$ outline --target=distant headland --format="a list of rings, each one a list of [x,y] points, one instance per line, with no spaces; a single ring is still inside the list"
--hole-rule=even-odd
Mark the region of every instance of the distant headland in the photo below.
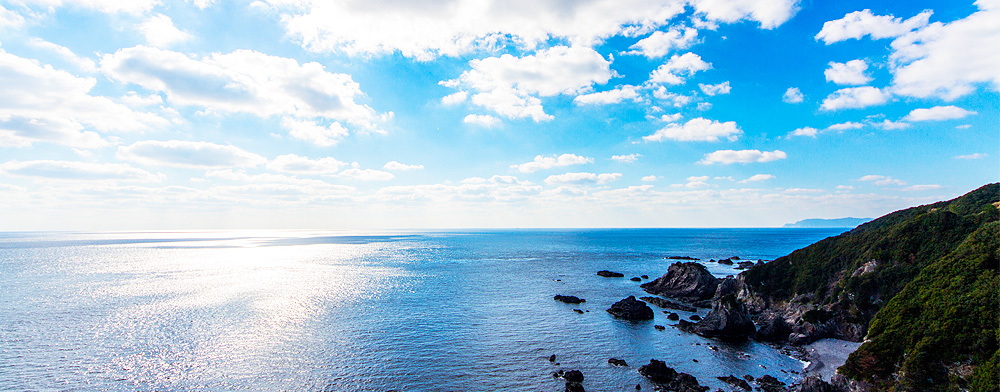
[[[847,218],[827,219],[807,219],[783,225],[782,228],[852,228],[872,220],[872,218],[863,218],[845,217]]]

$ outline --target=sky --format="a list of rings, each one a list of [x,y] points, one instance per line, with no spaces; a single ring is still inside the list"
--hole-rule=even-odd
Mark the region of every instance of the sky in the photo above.
[[[772,227],[808,218],[877,217],[896,210],[958,196],[1000,178],[1000,0],[954,1],[638,0],[269,0],[247,1],[199,0],[0,0],[0,230],[349,229],[652,227]]]

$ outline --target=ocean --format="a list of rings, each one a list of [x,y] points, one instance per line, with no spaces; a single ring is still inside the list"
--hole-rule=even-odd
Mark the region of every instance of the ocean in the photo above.
[[[804,363],[783,354],[779,348],[753,342],[723,342],[677,331],[658,307],[653,321],[634,322],[616,319],[605,311],[611,304],[630,295],[646,295],[630,277],[649,275],[648,281],[665,273],[674,256],[770,260],[845,230],[839,229],[613,229],[605,230],[487,230],[400,232],[240,231],[132,232],[100,233],[0,232],[0,390],[42,391],[562,391],[564,382],[551,376],[556,370],[582,370],[585,389],[595,391],[653,390],[636,369],[654,358],[696,377],[702,385],[729,390],[716,376],[771,375],[787,383],[795,380]],[[587,299],[582,305],[570,305],[552,300],[557,293]],[[740,272],[729,266],[704,263],[718,277]],[[626,278],[602,278],[595,273],[607,269],[625,274]],[[608,358],[625,359],[629,367],[609,366]],[[677,312],[684,319],[693,313]]]

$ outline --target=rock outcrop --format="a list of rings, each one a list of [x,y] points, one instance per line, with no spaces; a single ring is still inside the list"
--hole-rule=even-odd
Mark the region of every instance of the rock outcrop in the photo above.
[[[790,333],[791,329],[783,317],[777,312],[770,311],[760,314],[757,318],[757,323],[758,327],[754,337],[755,340],[767,342],[781,342],[787,340]]]
[[[568,296],[560,295],[555,295],[554,300],[569,304],[577,304],[582,303],[587,301],[575,296],[566,295]]]
[[[718,285],[718,280],[703,265],[693,262],[673,263],[668,269],[668,272],[662,276],[640,286],[646,291],[652,294],[692,301],[711,298],[714,294]]]
[[[696,308],[692,306],[681,304],[674,302],[658,297],[644,296],[646,297],[640,297],[639,299],[664,309],[670,309],[683,311],[690,312],[695,312]]]
[[[666,366],[664,362],[655,359],[651,359],[650,363],[639,368],[639,372],[651,382],[657,384],[664,390],[680,392],[704,392],[710,388],[700,385],[695,377],[685,373],[681,373],[676,371],[672,368]]]
[[[831,384],[824,381],[822,379],[819,375],[809,375],[802,380],[799,385],[793,388],[793,391],[800,392],[844,392],[839,388],[835,387]]]
[[[615,366],[628,367],[628,365],[626,361],[622,359],[615,358],[611,358],[607,360],[609,364]]]
[[[719,380],[731,385],[742,389],[746,391],[751,391],[752,389],[751,385],[745,380],[741,378],[736,377],[732,375],[728,375],[730,376],[717,377]]]
[[[616,317],[632,320],[650,320],[654,318],[653,310],[644,302],[637,300],[633,295],[617,302],[606,311]]]
[[[598,277],[599,276],[611,278],[614,277],[624,277],[624,274],[610,271],[606,270],[602,270],[597,272]]]
[[[754,335],[755,327],[743,304],[736,299],[735,295],[730,294],[721,298],[715,302],[712,309],[701,321],[694,323],[683,321],[678,324],[679,329],[707,337],[715,337],[731,339],[746,338]]]

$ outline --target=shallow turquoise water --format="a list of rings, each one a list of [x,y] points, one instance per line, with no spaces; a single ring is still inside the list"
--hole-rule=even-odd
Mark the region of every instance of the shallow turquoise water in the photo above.
[[[653,357],[697,377],[703,385],[726,388],[715,376],[769,374],[789,382],[802,364],[763,344],[724,343],[668,329],[657,332],[653,324],[671,325],[660,311],[652,322],[618,321],[604,311],[613,301],[643,293],[628,276],[660,276],[672,262],[665,256],[688,255],[704,259],[737,256],[747,259],[772,259],[841,231],[826,229],[637,229],[633,230],[551,230],[361,233],[289,231],[261,232],[0,233],[0,390],[352,390],[375,391],[472,390],[559,391],[563,384],[550,374],[559,369],[582,369],[585,388],[596,391],[631,390],[637,382],[651,388],[635,370]],[[582,305],[568,305],[551,300],[554,294],[575,295],[588,300]],[[625,273],[627,278],[610,279],[594,275],[603,268]],[[732,268],[711,263],[706,265],[719,277],[737,272]],[[606,364],[609,357],[624,358],[631,366],[622,369]],[[560,366],[546,360],[556,353]]]

